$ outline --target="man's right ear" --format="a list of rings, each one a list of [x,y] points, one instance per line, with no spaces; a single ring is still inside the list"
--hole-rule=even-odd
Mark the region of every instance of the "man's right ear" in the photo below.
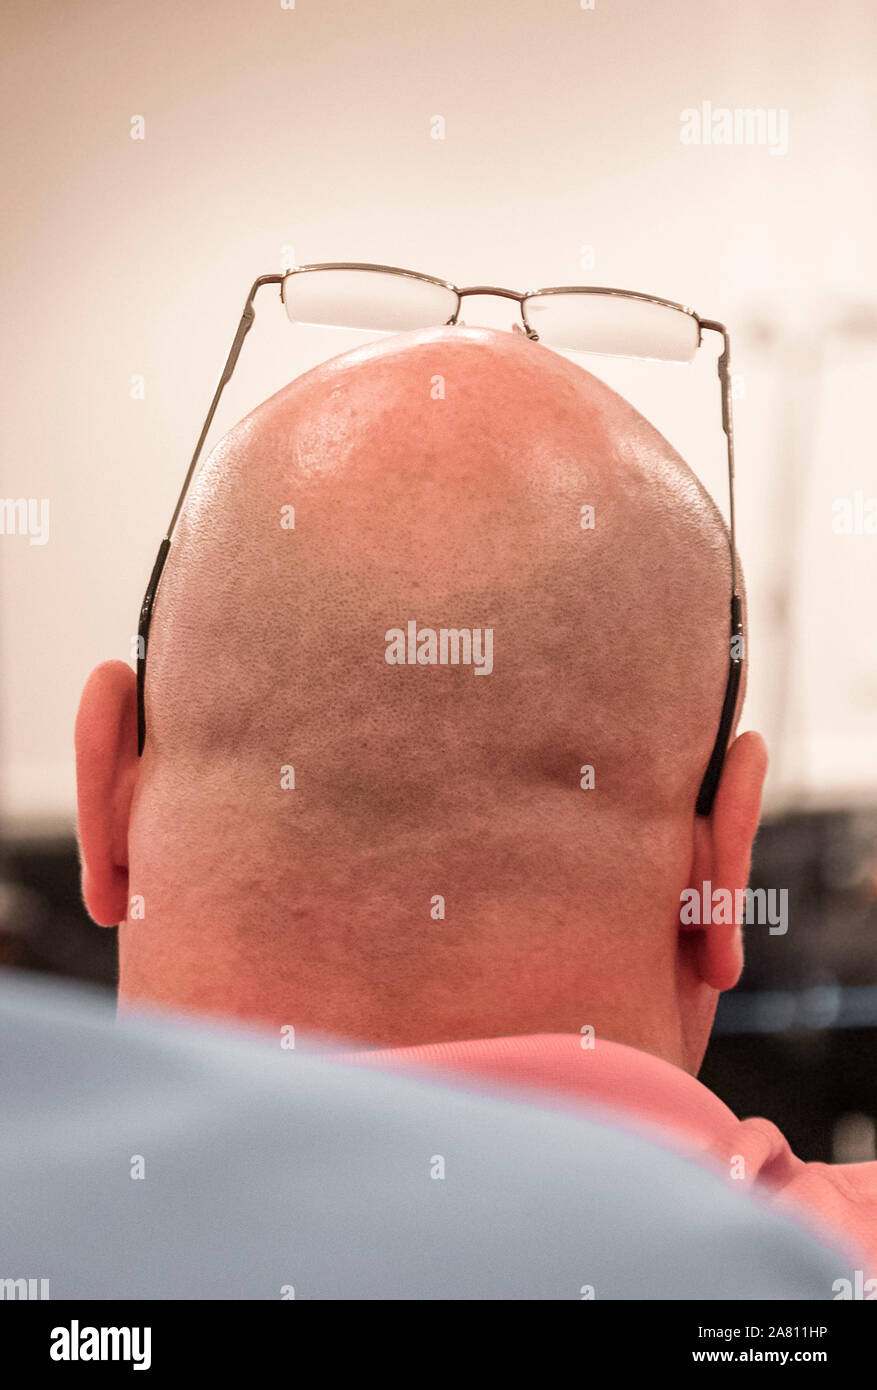
[[[76,721],[75,737],[79,839],[82,863],[82,892],[88,912],[99,925],[112,926],[126,919],[128,899],[128,826],[138,768],[136,678],[130,667],[122,661],[107,661],[96,668],[89,677],[82,695]]]
[[[713,891],[722,889],[730,892],[732,902],[736,903],[736,894],[745,888],[749,879],[752,847],[760,819],[762,791],[768,763],[766,744],[759,733],[747,732],[737,738],[727,752],[712,812],[708,818],[694,817],[695,845],[690,886],[700,897],[704,883],[709,882]],[[696,956],[698,972],[705,984],[718,991],[734,988],[742,971],[743,961],[742,925],[733,923],[713,923],[700,927]]]

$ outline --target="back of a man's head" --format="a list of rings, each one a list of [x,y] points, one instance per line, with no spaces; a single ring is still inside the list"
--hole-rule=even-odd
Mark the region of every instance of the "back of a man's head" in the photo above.
[[[260,1018],[384,1044],[514,1032],[579,1031],[583,1024],[695,1068],[706,1043],[717,993],[739,974],[739,934],[680,931],[680,891],[703,876],[732,888],[745,883],[765,756],[758,736],[744,736],[730,752],[712,819],[695,817],[696,796],[716,733],[728,666],[729,547],[721,516],[689,469],[652,427],[598,379],[542,347],[511,334],[454,328],[392,338],[325,363],[267,401],[219,443],[195,481],[176,533],[153,613],[146,682],[147,746],[137,760],[131,671],[118,664],[97,669],[83,700],[78,732],[85,895],[97,920],[120,920],[122,998]]]

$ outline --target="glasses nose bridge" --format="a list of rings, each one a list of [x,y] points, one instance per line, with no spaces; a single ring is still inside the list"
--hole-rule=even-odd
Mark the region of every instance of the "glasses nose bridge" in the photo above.
[[[512,290],[504,287],[477,285],[462,288],[458,290],[459,306],[462,306],[462,302],[467,296],[476,297],[482,296],[503,298],[517,303],[520,310],[521,324],[516,325],[517,331],[526,332],[528,336],[535,337],[526,322],[523,306],[526,297],[525,293]]]
[[[472,286],[459,289],[458,294],[461,300],[468,296],[487,296],[500,297],[513,300],[521,304],[526,296],[522,293],[502,287],[490,286]]]

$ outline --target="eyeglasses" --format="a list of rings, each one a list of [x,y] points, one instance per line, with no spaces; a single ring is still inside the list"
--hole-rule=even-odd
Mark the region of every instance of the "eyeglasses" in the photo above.
[[[576,286],[544,288],[523,293],[491,285],[460,288],[444,280],[394,267],[360,263],[324,263],[292,268],[287,273],[262,275],[254,282],[201,431],[175,507],[152,570],[140,614],[137,649],[138,755],[145,746],[145,679],[148,636],[155,597],[171,543],[173,533],[225,385],[230,381],[246,336],[255,320],[255,295],[264,285],[277,285],[289,319],[293,323],[384,332],[408,331],[457,323],[463,299],[470,296],[496,296],[517,302],[522,322],[513,327],[531,339],[561,350],[690,363],[698,351],[704,329],[719,334],[723,343],[716,365],[721,386],[722,425],[726,438],[730,503],[729,528],[731,581],[729,670],[716,739],[697,795],[696,813],[706,817],[712,809],[735,713],[743,662],[742,604],[737,589],[734,495],[734,462],[729,335],[723,323],[698,317],[691,308],[664,299],[624,290]]]

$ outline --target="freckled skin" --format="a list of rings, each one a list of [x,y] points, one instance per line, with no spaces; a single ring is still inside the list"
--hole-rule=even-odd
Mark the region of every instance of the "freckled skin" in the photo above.
[[[392,337],[334,359],[291,383],[230,432],[206,461],[182,514],[155,606],[147,676],[148,741],[143,759],[131,758],[132,673],[118,662],[97,669],[85,691],[77,729],[85,896],[96,920],[124,920],[130,892],[144,895],[146,919],[122,924],[120,998],[309,1028],[382,1045],[537,1031],[579,1031],[583,1024],[696,1070],[706,1045],[718,991],[734,983],[742,957],[738,931],[679,931],[679,893],[692,881],[745,883],[766,755],[758,735],[744,735],[731,750],[712,819],[694,817],[695,796],[716,732],[727,669],[729,546],[719,513],[681,458],[632,407],[582,368],[519,336],[458,327]],[[384,633],[413,619],[421,626],[494,629],[494,671],[475,679],[471,667],[388,666]],[[581,765],[596,767],[595,790],[580,789]],[[429,916],[433,894],[448,902],[443,922]],[[295,766],[295,790],[281,789],[282,766]],[[594,529],[580,527],[582,505],[595,507]],[[295,530],[280,526],[281,509],[295,506]],[[430,391],[440,374],[445,398]]]

